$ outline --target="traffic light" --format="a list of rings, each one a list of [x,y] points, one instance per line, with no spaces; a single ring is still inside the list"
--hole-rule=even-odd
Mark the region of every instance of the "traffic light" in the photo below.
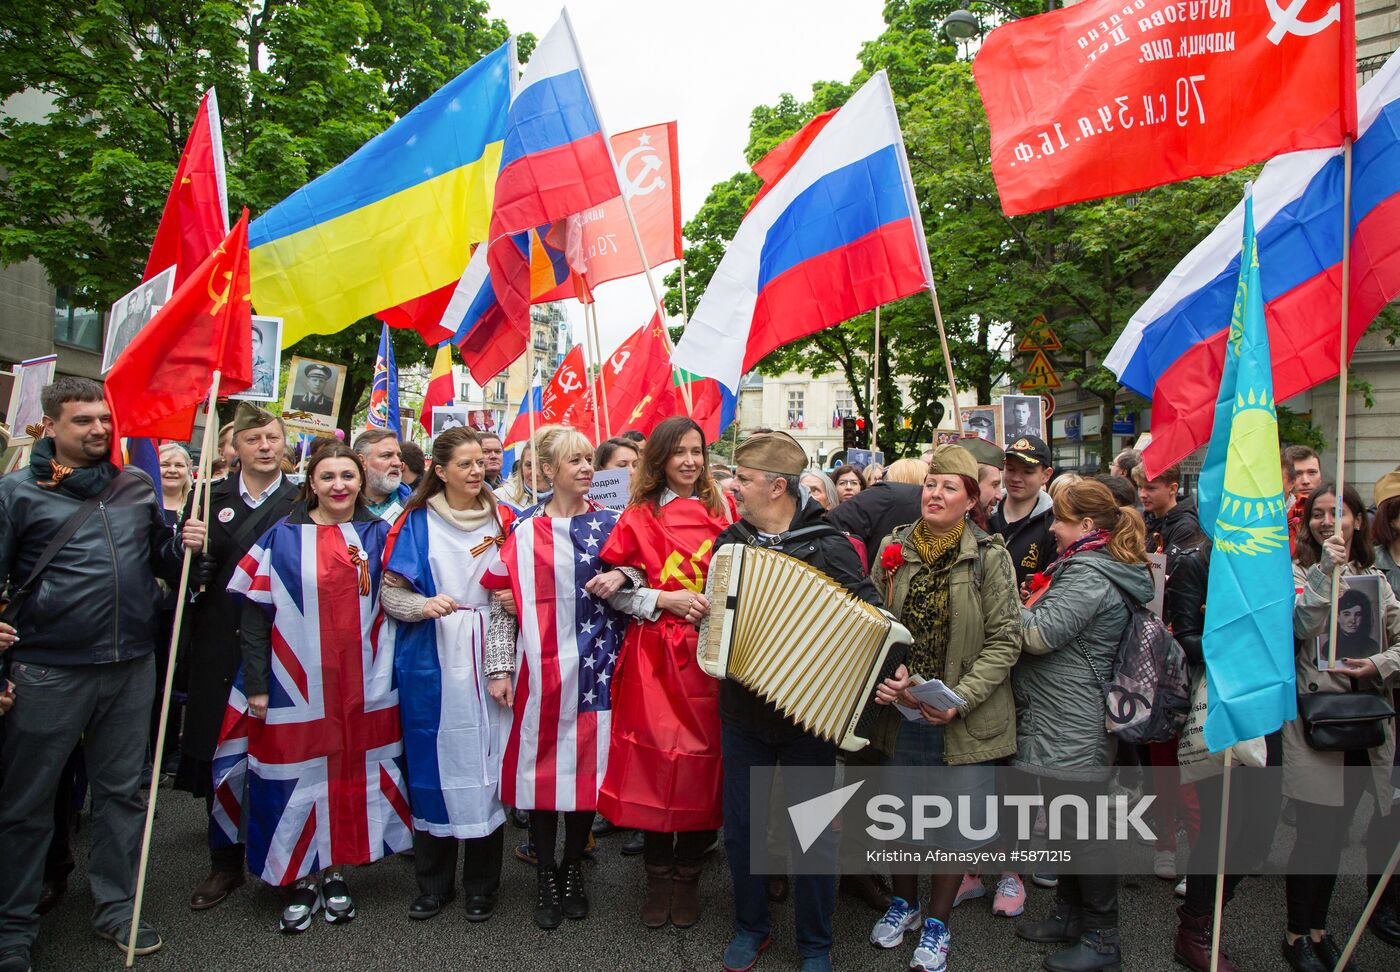
[[[869,449],[870,436],[864,418],[857,418],[847,417],[842,420],[843,446],[844,450],[857,449]]]

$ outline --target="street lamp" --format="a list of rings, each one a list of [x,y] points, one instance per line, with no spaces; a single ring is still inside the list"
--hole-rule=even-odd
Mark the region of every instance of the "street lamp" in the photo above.
[[[959,8],[951,12],[940,24],[941,31],[952,41],[963,41],[982,34],[982,25],[979,17],[968,8],[973,4],[990,7],[998,11],[1009,20],[1019,19],[1018,15],[1007,7],[992,0],[961,0]]]

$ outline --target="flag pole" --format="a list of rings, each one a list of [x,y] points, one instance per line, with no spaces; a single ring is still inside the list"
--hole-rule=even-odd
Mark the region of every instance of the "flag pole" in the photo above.
[[[601,358],[601,342],[596,313],[596,301],[588,306],[595,345],[599,350],[600,357],[598,386],[601,397],[603,413],[603,426],[608,438],[613,438],[611,423],[610,408],[605,383],[603,379],[603,370],[605,363]]]
[[[1386,867],[1379,880],[1342,952],[1334,972],[1343,972],[1347,967],[1361,936],[1386,890],[1400,862],[1400,842],[1397,842]]]
[[[872,427],[870,440],[872,453],[878,450],[879,418],[879,388],[880,366],[881,332],[881,307],[877,305],[874,311],[874,351],[872,364],[873,378],[871,399]]]
[[[961,416],[959,395],[955,378],[938,295],[935,285],[930,277],[929,286],[941,348],[945,364],[951,399],[952,399],[954,426],[960,437],[965,434]]]
[[[619,193],[632,235],[643,269],[654,305],[662,322],[663,334],[669,353],[674,354],[674,348],[665,327],[666,312],[647,257],[638,225],[627,192],[623,189],[619,179]],[[607,128],[603,122],[587,68],[579,50],[577,39],[568,10],[564,8],[561,12],[561,17],[565,23],[579,63],[581,77],[598,121],[600,134],[616,177],[618,166]],[[678,380],[688,417],[694,413],[689,385]],[[673,375],[678,379],[679,374],[673,363]]]
[[[596,368],[601,375],[601,364],[599,360],[598,346],[595,342],[587,304],[580,301],[584,315],[584,344],[588,363]],[[594,442],[595,448],[602,443],[600,422],[598,412],[598,404],[593,393],[595,387],[592,378],[587,372],[587,366],[585,377],[590,390],[590,396],[594,396],[593,411]]]
[[[537,375],[533,351],[533,335],[534,331],[532,326],[526,349],[527,379],[526,399],[528,404],[527,410],[527,421],[529,432],[529,441],[531,457],[530,485],[534,498],[538,503],[538,481],[539,459],[536,446],[536,434],[533,392]]]
[[[689,315],[688,310],[688,302],[686,278],[686,262],[683,254],[680,263],[680,287],[683,323],[688,324]]]
[[[1223,916],[1223,903],[1226,863],[1226,837],[1229,811],[1231,770],[1233,761],[1231,748],[1225,752],[1218,842],[1215,891],[1214,898],[1211,945],[1210,972],[1218,972],[1220,956],[1221,928]]]
[[[1343,144],[1343,222],[1341,276],[1341,309],[1338,386],[1338,421],[1335,487],[1336,512],[1334,519],[1334,536],[1340,539],[1345,479],[1345,463],[1347,428],[1347,401],[1349,377],[1349,340],[1352,172],[1353,164],[1352,139],[1349,134]],[[1335,668],[1339,597],[1343,565],[1339,564],[1333,567],[1330,601],[1328,651],[1329,669]]]
[[[187,598],[193,551],[185,546],[177,593],[176,604],[164,681],[163,697],[154,748],[153,765],[142,839],[129,937],[126,946],[125,968],[134,966],[137,936],[143,902],[160,778],[160,761],[168,731],[168,717],[172,697],[179,639]],[[213,433],[217,425],[216,403],[221,379],[220,370],[213,373],[206,410],[199,467],[199,477],[194,486],[195,494],[191,503],[191,511],[203,508],[206,527],[208,522],[210,476],[213,454],[218,442]],[[206,532],[205,547],[207,551],[208,536]]]

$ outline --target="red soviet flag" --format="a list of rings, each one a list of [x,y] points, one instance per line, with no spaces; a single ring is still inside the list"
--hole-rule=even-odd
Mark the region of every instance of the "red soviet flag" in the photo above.
[[[245,208],[241,219],[212,253],[198,266],[122,352],[105,379],[106,396],[117,427],[116,435],[188,440],[192,436],[196,406],[207,399],[214,370],[221,371],[220,395],[245,391],[251,384],[251,315],[247,235],[248,213]]]
[[[670,349],[659,316],[653,315],[651,321],[628,337],[602,366],[602,399],[606,406],[613,435],[632,428],[647,435],[664,418],[675,413],[671,410],[675,391],[673,380]]]
[[[1335,146],[1356,129],[1354,0],[1088,0],[1073,6],[1002,25],[989,33],[972,67],[990,123],[992,168],[1005,214],[1014,215],[1232,170],[1285,152]]]
[[[202,100],[180,159],[142,279],[147,280],[173,266],[177,267],[174,284],[177,289],[229,234],[220,118],[215,91],[211,87]]]

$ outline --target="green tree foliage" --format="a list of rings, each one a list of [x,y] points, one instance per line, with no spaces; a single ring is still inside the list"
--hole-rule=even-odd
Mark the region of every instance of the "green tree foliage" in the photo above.
[[[507,27],[479,0],[100,0],[88,3],[8,1],[0,28],[0,100],[26,90],[53,99],[47,118],[36,122],[7,118],[0,125],[0,263],[36,258],[56,285],[71,287],[77,302],[104,308],[139,280],[184,142],[205,88],[216,86],[223,119],[230,209],[234,218],[244,205],[256,216],[310,180],[333,167],[456,74],[508,39]],[[379,327],[361,322],[338,334],[306,338],[292,351],[350,365],[340,419],[344,427],[368,391]],[[412,331],[394,335],[400,366],[426,361],[429,351]],[[523,37],[522,59],[532,45]]]
[[[1062,380],[1074,381],[1099,398],[1107,416],[1123,394],[1101,362],[1134,310],[1179,260],[1239,199],[1245,172],[1017,217],[1003,215],[989,164],[989,129],[966,54],[947,43],[935,28],[957,4],[946,0],[890,0],[885,6],[886,31],[861,47],[861,68],[848,84],[819,83],[806,103],[788,96],[752,112],[747,160],[751,163],[818,113],[838,105],[877,69],[888,72],[899,112],[959,388],[988,403],[997,385],[1022,379],[1026,358],[1014,354],[1015,344],[1037,314],[1047,316],[1066,348],[1051,355]],[[880,441],[898,451],[930,440],[936,417],[933,404],[948,388],[930,297],[921,293],[881,309]],[[841,372],[850,384],[858,411],[869,419],[873,313],[780,348],[761,363],[760,371]],[[702,209],[686,227],[688,288],[693,307],[757,189],[758,179],[747,171],[715,186]],[[1040,2],[1009,4],[1021,14],[1040,12]],[[890,379],[894,374],[910,379],[907,398]],[[1110,441],[1107,421],[1100,450],[1107,465]],[[913,428],[901,429],[901,416],[911,417]],[[677,274],[668,278],[674,299]]]

